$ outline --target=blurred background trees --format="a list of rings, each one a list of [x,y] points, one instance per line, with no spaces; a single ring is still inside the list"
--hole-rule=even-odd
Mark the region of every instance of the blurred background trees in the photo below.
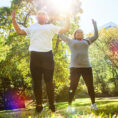
[[[36,1],[30,0],[12,0],[11,7],[4,7],[0,8],[0,83],[2,83],[7,77],[7,81],[9,81],[8,85],[9,87],[14,86],[14,88],[23,90],[28,98],[33,98],[32,86],[32,82],[30,70],[30,52],[28,51],[29,43],[29,37],[25,36],[18,36],[14,30],[11,19],[11,12],[14,8],[15,9],[17,13],[17,17],[16,18],[21,28],[26,27],[27,27],[34,23],[34,19],[33,15],[37,14],[37,10],[39,10],[45,6],[45,10],[47,10],[50,17],[54,16],[52,17],[60,16],[62,12],[55,12],[53,6],[50,10],[49,4],[46,0],[42,1],[44,2],[35,0]],[[117,96],[118,94],[118,38],[118,28],[110,28],[108,29],[103,29],[99,31],[99,39],[93,44],[91,46],[89,51],[91,64],[93,68],[94,79],[94,83],[96,94],[96,96]],[[67,45],[61,41],[61,42],[57,43],[58,37],[59,36],[55,36],[53,39],[53,48],[55,63],[55,70],[54,77],[55,93],[56,101],[63,101],[67,100],[68,96],[69,78],[69,69],[70,55],[70,51]],[[75,0],[78,4],[73,3],[72,8],[73,9],[71,19],[71,26],[70,31],[65,35],[69,36],[72,35],[75,29],[79,28],[79,21],[80,17],[78,15],[79,12],[82,12],[80,0]],[[77,92],[75,98],[82,97],[88,97],[87,91],[83,80],[81,79],[76,92]],[[53,22],[59,25],[63,26],[65,22],[63,21]],[[47,96],[46,93],[44,91],[44,97],[46,100]],[[43,84],[44,89],[45,91],[45,84]],[[36,3],[40,4],[36,7]],[[93,34],[88,34],[89,37]],[[63,16],[65,15],[64,13]]]

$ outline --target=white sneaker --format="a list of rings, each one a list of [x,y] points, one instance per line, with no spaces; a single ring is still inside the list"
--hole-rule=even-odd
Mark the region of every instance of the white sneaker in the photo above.
[[[97,106],[95,102],[94,104],[91,104],[91,109],[93,110],[97,110]]]
[[[74,113],[75,112],[75,108],[74,108],[70,105],[69,104],[66,111],[69,113]]]

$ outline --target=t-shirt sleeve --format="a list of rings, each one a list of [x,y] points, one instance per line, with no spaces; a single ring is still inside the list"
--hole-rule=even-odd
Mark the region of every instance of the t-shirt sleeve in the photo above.
[[[86,40],[89,45],[91,44],[91,42],[88,37],[87,39],[86,37],[85,42]]]
[[[94,35],[92,37],[88,37],[87,40],[89,44],[91,44],[98,39],[98,30],[97,25],[94,25]]]
[[[69,45],[73,42],[71,42],[72,40],[71,39],[62,34],[59,34],[59,37],[65,42]]]
[[[61,29],[61,27],[54,25],[52,25],[52,31],[54,34],[58,34]]]

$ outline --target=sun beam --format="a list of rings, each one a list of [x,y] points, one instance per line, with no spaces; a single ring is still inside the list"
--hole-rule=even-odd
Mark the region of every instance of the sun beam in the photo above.
[[[62,13],[66,13],[71,12],[71,8],[72,0],[51,0],[52,4],[56,9],[58,11]]]
[[[52,15],[57,14],[59,14],[62,15],[60,14],[64,15],[69,14],[67,13],[75,15],[79,13],[83,13],[80,11],[82,11],[81,6],[81,2],[82,4],[81,0],[32,0],[34,1],[34,5],[36,9],[35,11],[37,12],[38,10],[42,9],[46,11],[50,14]]]

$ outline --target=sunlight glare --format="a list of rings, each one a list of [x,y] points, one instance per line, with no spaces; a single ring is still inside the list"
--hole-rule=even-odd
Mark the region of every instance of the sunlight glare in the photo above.
[[[66,13],[71,12],[71,8],[72,0],[51,0],[53,6],[54,5],[56,8],[56,10],[62,13]]]

